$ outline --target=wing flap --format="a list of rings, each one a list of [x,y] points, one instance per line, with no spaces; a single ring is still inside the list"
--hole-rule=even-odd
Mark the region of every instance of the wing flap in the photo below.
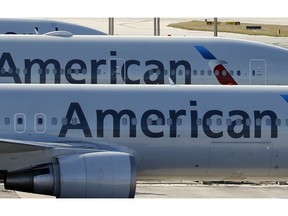
[[[0,154],[13,153],[25,152],[43,150],[41,149],[48,148],[47,146],[41,145],[35,142],[29,142],[17,140],[1,139],[0,140]]]
[[[23,140],[5,139],[0,139],[0,154],[7,154],[25,152],[37,151],[47,149],[57,148],[66,149],[78,149],[96,151],[115,151],[119,150],[119,146],[117,147],[112,144],[102,143],[104,144],[98,143],[88,143],[68,140],[64,142],[66,143],[54,142],[45,142],[27,141]]]

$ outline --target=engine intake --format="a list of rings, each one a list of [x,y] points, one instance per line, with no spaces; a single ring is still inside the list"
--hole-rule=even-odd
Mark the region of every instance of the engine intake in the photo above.
[[[4,183],[6,189],[42,194],[51,195],[61,198],[132,198],[135,196],[136,186],[136,167],[135,158],[129,154],[117,152],[96,152],[94,153],[80,154],[63,156],[58,158],[58,163],[54,164],[48,164],[35,167],[29,170],[23,170],[7,173]]]

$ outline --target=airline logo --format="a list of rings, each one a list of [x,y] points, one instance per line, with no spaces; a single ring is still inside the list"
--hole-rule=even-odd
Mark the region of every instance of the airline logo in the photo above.
[[[102,82],[113,84],[121,83],[132,84],[138,84],[142,83],[149,84],[163,84],[168,83],[169,77],[176,85],[179,68],[182,68],[183,84],[192,84],[192,65],[190,61],[186,60],[169,60],[165,62],[153,59],[142,60],[132,59],[124,59],[118,56],[116,51],[110,51],[106,57],[101,59],[92,59],[88,60],[78,59],[71,59],[66,62],[61,62],[55,58],[42,59],[38,58],[31,59],[29,58],[24,59],[20,66],[15,63],[17,63],[11,53],[4,51],[0,57],[0,77],[4,77],[11,78],[16,83],[27,83],[38,82],[42,84],[51,83],[91,84],[104,83]],[[204,59],[209,60],[208,64],[221,85],[237,85],[236,82],[228,72],[223,65],[224,61],[219,60],[208,50],[204,46],[198,45],[194,47],[201,54]],[[50,80],[52,75],[52,80],[47,81],[47,77],[50,72],[49,78]],[[82,76],[75,76],[75,74],[82,74]],[[139,72],[139,70],[144,70]]]
[[[281,95],[281,96],[288,104],[288,95]]]
[[[203,134],[207,137],[217,139],[224,137],[229,137],[234,139],[243,138],[263,138],[263,136],[268,136],[271,138],[278,138],[278,133],[277,114],[273,111],[268,109],[264,110],[256,109],[251,112],[239,109],[224,111],[220,109],[211,109],[205,110],[201,115],[197,108],[199,103],[197,100],[190,100],[187,104],[189,108],[177,110],[171,108],[169,112],[157,109],[152,109],[144,110],[143,113],[135,113],[135,110],[127,109],[120,110],[108,109],[95,109],[95,117],[91,119],[92,123],[88,121],[87,115],[78,102],[71,102],[65,117],[67,124],[63,125],[58,136],[61,137],[66,137],[69,131],[78,130],[82,130],[83,134],[86,138],[96,137],[101,138],[105,136],[113,136],[114,139],[128,135],[121,135],[124,131],[129,132],[129,138],[136,138],[139,134],[148,138],[160,138],[164,137],[177,138],[182,130],[186,130],[188,125],[189,134],[187,135],[191,138],[197,138]],[[269,126],[270,128],[270,134],[268,128],[263,129],[262,122],[266,122],[267,118],[271,122]],[[221,121],[222,125],[212,124],[212,119],[217,119]],[[111,122],[113,130],[107,128],[107,119]],[[124,127],[121,123],[125,116],[127,124]],[[179,119],[187,123],[182,125],[177,124]],[[224,117],[229,115],[230,123],[226,123],[227,117]],[[91,129],[91,125],[97,126],[95,131]],[[288,94],[283,98],[288,101]],[[75,117],[77,121],[73,120]],[[149,119],[151,120],[149,124]]]
[[[229,73],[225,67],[224,68],[223,63],[227,63],[225,61],[217,60],[217,58],[208,50],[203,46],[199,45],[196,45],[194,46],[204,59],[209,60],[209,65],[211,69],[216,77],[220,84],[225,85],[237,85],[237,83]]]
[[[7,52],[2,53],[0,60],[0,77],[9,77],[13,79],[15,83],[30,83],[39,79],[39,83],[43,84],[47,83],[47,74],[51,73],[54,78],[53,83],[57,84],[61,83],[82,84],[92,84],[103,83],[103,79],[110,84],[124,83],[129,84],[138,84],[142,83],[149,84],[164,84],[168,82],[168,76],[176,83],[177,74],[176,72],[179,68],[184,68],[185,84],[191,84],[191,65],[189,61],[183,60],[169,60],[165,62],[153,59],[142,60],[132,59],[124,59],[118,56],[116,51],[113,50],[108,53],[104,53],[103,59],[91,59],[87,60],[79,59],[71,59],[61,63],[57,58],[43,59],[37,58],[31,59],[29,58],[23,59],[22,66],[22,70],[24,66],[24,80],[21,79],[19,65],[18,66],[11,53]],[[82,74],[81,78],[74,75],[76,74]],[[138,71],[138,77],[134,73]],[[190,73],[186,73],[186,71],[190,71]]]

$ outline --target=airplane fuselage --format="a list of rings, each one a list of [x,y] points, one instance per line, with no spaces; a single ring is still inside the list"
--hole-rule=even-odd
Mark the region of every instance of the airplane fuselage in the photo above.
[[[35,19],[30,18],[26,19],[22,18],[0,18],[0,34],[6,34],[10,35],[23,34],[33,35],[38,34],[44,34],[48,32],[55,31],[69,31],[77,35],[106,35],[106,34],[98,30],[83,26],[71,23],[63,22],[54,20],[44,19]]]
[[[39,83],[44,84],[48,83],[55,84],[63,83],[80,84],[168,84],[170,79],[177,84],[239,84],[250,85],[257,84],[262,85],[287,84],[288,50],[274,46],[240,40],[219,38],[175,37],[139,37],[95,36],[74,36],[68,37],[41,35],[35,36],[27,35],[17,36],[0,36],[0,83]]]
[[[69,144],[72,151],[91,151],[91,145],[98,151],[104,150],[125,152],[135,156],[138,170],[137,175],[138,179],[147,179],[228,180],[280,180],[287,179],[288,157],[287,135],[288,110],[287,95],[288,89],[284,87],[263,87],[257,86],[249,87],[225,86],[159,86],[133,85],[129,86],[117,85],[80,85],[76,88],[70,85],[1,85],[0,90],[1,105],[0,118],[0,138],[39,142],[48,144],[58,143]],[[25,158],[25,153],[12,153],[0,156],[0,170],[12,171],[37,165],[36,158],[43,163],[53,162],[55,158],[67,153],[64,146],[60,146],[58,153],[54,150],[46,150],[40,154],[34,151],[35,157]]]

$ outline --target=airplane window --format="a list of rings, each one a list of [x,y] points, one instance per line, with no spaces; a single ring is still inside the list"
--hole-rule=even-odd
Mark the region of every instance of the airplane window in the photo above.
[[[16,115],[15,113],[14,120],[14,128],[16,133],[21,133],[25,132],[26,129],[25,116],[23,113],[17,113]]]
[[[137,119],[136,118],[132,118],[132,123],[131,121],[132,125],[137,125]]]
[[[66,117],[65,117],[63,118],[62,119],[62,125],[67,125],[68,123],[68,121]]]
[[[226,124],[229,126],[233,125],[232,124],[232,122],[230,118],[229,117],[226,121]]]
[[[197,118],[196,123],[198,126],[201,125],[202,125],[202,119],[201,118]]]
[[[67,74],[70,75],[71,75],[72,71],[71,69],[67,69]]]
[[[234,75],[234,71],[232,70],[230,70],[230,75],[233,76]]]
[[[80,71],[79,69],[74,69],[76,75],[78,75]]]
[[[42,69],[40,69],[42,68],[38,69],[38,74],[42,74]]]
[[[49,69],[45,69],[45,73],[48,74],[49,74]]]
[[[176,71],[175,70],[171,70],[170,73],[170,74],[174,76],[176,73]]]
[[[77,125],[77,118],[73,118],[71,119],[72,123],[71,121],[72,125]]]
[[[8,125],[10,124],[10,118],[8,117],[7,116],[4,120],[5,124]]]
[[[184,71],[180,70],[178,72],[179,76],[182,76],[183,72]]]
[[[45,114],[41,113],[39,113],[35,115],[35,131],[38,133],[44,133],[46,129],[46,119]],[[25,119],[24,120],[25,122]]]
[[[201,76],[203,76],[205,72],[203,71],[205,70],[201,70],[200,72]]]
[[[258,118],[256,120],[256,126],[261,126],[261,120],[262,119]]]
[[[193,70],[193,75],[196,76],[197,74],[197,70]]]
[[[9,68],[9,73],[12,74],[13,72],[13,68]]]
[[[102,69],[97,69],[97,74],[100,75],[102,71],[100,70]]]
[[[5,69],[3,67],[1,70],[1,74],[4,74],[5,73]]]
[[[219,76],[219,71],[217,70],[215,70],[215,75],[218,76]]]
[[[222,73],[223,76],[226,76],[227,75],[227,71],[225,70],[223,70]]]
[[[266,121],[266,125],[269,126],[271,125],[271,119],[267,119]]]
[[[42,125],[43,123],[43,119],[44,118],[40,117],[37,119],[37,123],[38,125]]]
[[[177,120],[177,125],[182,125],[182,120],[183,119],[179,118]]]
[[[52,118],[51,122],[54,126],[55,125],[57,124],[57,118],[53,117],[55,118]]]
[[[153,119],[149,118],[147,120],[147,125],[152,125],[152,120]]]
[[[55,68],[54,67],[53,72],[54,75],[57,74],[57,69]]]
[[[236,125],[241,125],[242,124],[242,120],[241,119],[237,119],[236,121]]]
[[[157,125],[162,125],[163,123],[161,118],[158,118],[157,121]]]
[[[23,123],[23,118],[19,118],[21,117],[17,118],[17,123],[18,125],[22,125]]]
[[[217,126],[218,125],[222,125],[222,119],[218,118],[216,121]]]
[[[281,125],[281,119],[276,119],[276,125],[279,126]]]
[[[161,70],[158,69],[157,71],[157,75],[160,76],[161,74]]]
[[[65,72],[65,70],[64,69],[60,69],[60,74],[64,74]]]
[[[241,71],[239,69],[237,72],[238,77],[239,76],[241,75]]]
[[[208,125],[208,126],[212,125],[212,122],[211,118],[207,118],[206,121],[206,125]]]
[[[169,118],[167,120],[167,125],[171,126],[172,124],[172,120],[173,119]]]
[[[191,71],[190,70],[186,70],[185,75],[186,73],[186,77],[187,76],[191,75]]]
[[[251,125],[251,119],[246,119],[246,125],[249,126]]]
[[[211,76],[212,75],[212,71],[210,70],[208,70],[208,76]]]
[[[28,72],[27,68],[24,68],[23,71],[24,74],[27,74]]]
[[[164,71],[164,75],[168,75],[168,70],[165,69]]]
[[[122,125],[127,125],[127,118],[122,118]]]
[[[82,72],[84,75],[87,74],[87,69],[82,69]]]
[[[20,69],[18,68],[16,68],[16,74],[20,74]]]
[[[149,74],[152,75],[154,74],[152,73],[154,73],[152,69],[150,71],[149,69]]]

